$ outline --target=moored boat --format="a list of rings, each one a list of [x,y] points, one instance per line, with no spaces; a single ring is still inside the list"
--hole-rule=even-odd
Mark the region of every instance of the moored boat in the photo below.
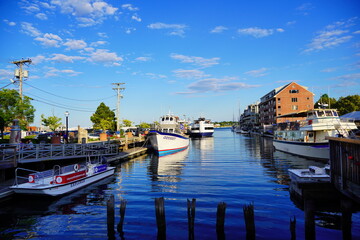
[[[322,167],[324,168],[313,166],[309,166],[309,168],[307,169],[290,169],[288,170],[291,181],[298,184],[311,183],[329,183],[330,181],[330,167],[328,166]]]
[[[190,137],[210,137],[213,135],[214,131],[214,125],[211,121],[206,119],[202,117],[200,117],[192,123],[190,131]]]
[[[74,164],[62,167],[58,165],[54,166],[54,168],[50,170],[40,172],[22,168],[18,168],[15,170],[16,176],[14,185],[10,187],[15,193],[24,194],[56,196],[66,194],[112,175],[116,169],[107,165],[107,163],[103,163],[99,160],[98,162],[92,164],[89,160],[86,164]],[[18,175],[19,171],[30,172],[28,175],[28,182],[23,183],[19,183],[19,180],[24,178]]]
[[[335,109],[314,109],[312,110],[304,111],[297,113],[279,116],[278,118],[286,118],[301,117],[306,119],[293,122],[285,122],[277,124],[277,128],[274,132],[273,145],[276,150],[282,151],[301,156],[318,159],[329,159],[329,148],[328,137],[349,137],[351,131],[357,129],[357,128],[354,122],[348,122],[340,119]]]
[[[184,125],[180,124],[179,117],[169,113],[170,114],[165,115],[160,118],[159,125],[155,129],[150,131],[148,135],[151,144],[153,149],[159,156],[163,156],[175,153],[186,149],[189,145],[189,138],[183,133],[184,129]]]

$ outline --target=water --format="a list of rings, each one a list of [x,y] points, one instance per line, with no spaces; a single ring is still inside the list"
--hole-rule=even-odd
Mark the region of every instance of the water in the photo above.
[[[121,199],[127,200],[124,228],[124,239],[157,239],[157,230],[154,205],[154,198],[164,197],[167,227],[167,239],[188,239],[187,210],[187,199],[196,198],[195,239],[216,239],[216,214],[218,202],[227,203],[225,225],[225,239],[245,239],[246,234],[243,216],[243,206],[250,203],[254,204],[255,211],[256,239],[290,239],[289,223],[290,217],[296,217],[296,233],[298,239],[304,239],[304,214],[300,204],[290,198],[287,168],[305,168],[310,165],[324,166],[324,164],[273,150],[271,139],[257,137],[249,137],[233,133],[228,129],[216,129],[213,138],[191,140],[189,149],[176,155],[159,158],[148,155],[118,165],[115,176],[71,194],[58,199],[33,199],[26,197],[18,197],[0,204],[0,239],[107,239],[106,204],[108,198],[112,193],[115,197],[115,218],[117,224],[120,218],[119,209]],[[322,217],[317,220],[316,231],[316,239],[342,239],[342,233],[337,222],[341,214],[328,212],[324,209]],[[352,234],[354,239],[360,239],[359,213],[354,213],[352,218],[353,222]],[[116,239],[121,239],[117,232]]]

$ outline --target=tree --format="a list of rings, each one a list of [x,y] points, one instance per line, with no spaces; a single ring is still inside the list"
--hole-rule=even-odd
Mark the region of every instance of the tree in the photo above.
[[[321,106],[321,104],[328,104],[328,107],[330,104],[330,107],[334,107],[336,103],[337,102],[335,98],[328,98],[330,97],[326,94],[322,94],[324,95],[321,95],[319,100],[314,104],[314,108],[320,108]]]
[[[26,130],[26,127],[31,123],[33,123],[34,119],[35,108],[31,104],[29,97],[25,96],[21,100],[19,93],[15,90],[11,89],[4,89],[0,91],[0,116],[3,120],[3,126],[8,128],[14,119],[18,119],[21,129]]]
[[[126,127],[131,127],[132,125],[132,121],[125,119],[123,121],[123,125]]]
[[[143,122],[139,124],[139,127],[143,129],[145,129],[150,128],[150,124]]]
[[[41,116],[41,120],[43,125],[49,127],[53,133],[54,132],[55,132],[57,128],[61,126],[61,118],[59,118],[55,116],[50,116],[46,118],[45,117],[43,113]]]
[[[350,95],[346,97],[340,97],[334,107],[336,107],[339,113],[339,115],[343,115],[354,111],[360,111],[360,95]]]
[[[93,123],[93,128],[95,129],[99,129],[104,131],[109,130],[114,130],[116,125],[115,118],[115,113],[107,106],[102,102],[97,108],[96,112],[90,117],[90,119]]]

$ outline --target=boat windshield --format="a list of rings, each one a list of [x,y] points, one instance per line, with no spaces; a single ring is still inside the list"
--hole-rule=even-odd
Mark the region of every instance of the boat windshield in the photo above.
[[[325,115],[324,111],[320,110],[317,112],[318,117],[323,117]]]
[[[333,115],[333,111],[329,110],[326,110],[325,113],[327,117],[332,117]]]

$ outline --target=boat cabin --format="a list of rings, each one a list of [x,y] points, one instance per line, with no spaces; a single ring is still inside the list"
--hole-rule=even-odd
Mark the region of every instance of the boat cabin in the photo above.
[[[158,129],[162,132],[167,133],[176,133],[180,132],[179,125],[180,125],[179,121],[179,117],[169,114],[166,115],[161,117],[160,120]]]

